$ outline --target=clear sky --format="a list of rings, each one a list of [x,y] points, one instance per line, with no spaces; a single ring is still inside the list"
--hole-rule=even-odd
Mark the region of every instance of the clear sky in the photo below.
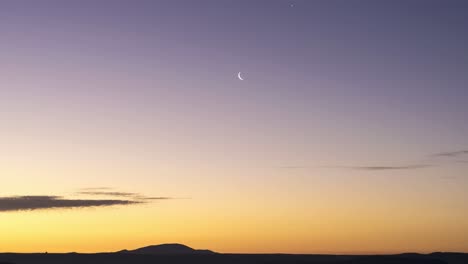
[[[468,39],[467,1],[355,1],[321,0],[103,1],[0,1],[0,251],[30,252],[111,251],[169,242],[227,252],[354,253],[468,251]],[[236,77],[242,71],[243,82]]]

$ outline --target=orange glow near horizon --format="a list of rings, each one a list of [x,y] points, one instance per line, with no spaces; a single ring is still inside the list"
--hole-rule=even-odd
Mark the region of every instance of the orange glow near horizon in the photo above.
[[[253,187],[243,190],[243,196],[238,196],[238,189],[233,187],[243,182],[231,182],[233,189],[219,189],[209,194],[201,192],[188,199],[163,200],[141,205],[98,208],[44,210],[0,213],[0,226],[0,249],[4,252],[109,252],[165,243],[181,243],[195,248],[212,250],[223,253],[344,253],[348,254],[449,251],[467,251],[467,236],[459,235],[468,232],[468,225],[459,222],[467,213],[455,209],[462,204],[451,201],[452,208],[445,205],[450,201],[441,201],[436,196],[416,194],[402,190],[391,189],[391,184],[377,180],[370,180],[367,186],[361,185],[348,178],[339,184],[315,179],[315,184],[299,187],[292,181],[280,177],[257,186],[264,189],[259,194]],[[429,191],[432,187],[428,185],[416,187],[416,191]],[[295,187],[296,192],[292,197],[287,189]],[[457,194],[452,192],[452,196],[464,195],[461,190]],[[390,188],[375,190],[378,186]],[[212,199],[214,194],[221,199]]]

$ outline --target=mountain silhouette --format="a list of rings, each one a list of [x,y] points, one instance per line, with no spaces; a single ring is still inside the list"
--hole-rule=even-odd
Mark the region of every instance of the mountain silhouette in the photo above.
[[[240,264],[324,264],[464,264],[468,263],[468,254],[454,253],[412,254],[384,255],[305,255],[283,254],[230,254],[214,253],[210,251],[197,250],[178,244],[166,244],[157,246],[151,246],[130,251],[127,250],[113,253],[95,253],[91,254],[69,253],[31,253],[27,254],[9,253],[0,253],[0,264],[115,264],[152,264],[156,263],[163,264]]]
[[[182,244],[172,243],[173,244],[168,244],[154,245],[140,248],[133,250],[123,250],[116,253],[133,254],[157,255],[179,255],[202,254],[215,254],[215,252],[208,250],[197,250]]]

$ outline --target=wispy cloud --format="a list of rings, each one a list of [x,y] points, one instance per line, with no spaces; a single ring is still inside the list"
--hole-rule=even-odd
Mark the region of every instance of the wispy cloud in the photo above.
[[[440,179],[445,180],[451,180],[449,181],[455,180],[458,178],[454,176],[441,176]]]
[[[334,166],[331,168],[340,168],[358,170],[375,171],[396,170],[410,170],[421,169],[429,167],[431,167],[434,165],[424,164],[417,164],[413,165],[395,166]]]
[[[127,199],[144,201],[145,200],[167,200],[174,199],[176,198],[163,196],[159,197],[152,197],[144,195],[140,193],[115,191],[111,188],[104,187],[102,188],[92,188],[80,189],[82,190],[78,192],[75,194],[82,195],[91,196],[124,197]]]
[[[79,190],[84,191],[101,191],[112,190],[112,188],[108,187],[92,187],[88,188],[82,188]]]
[[[336,168],[356,170],[371,171],[376,171],[399,170],[414,170],[437,166],[441,164],[437,163],[438,158],[449,158],[450,162],[463,163],[468,163],[468,160],[464,159],[468,156],[468,149],[461,150],[446,152],[442,152],[429,155],[433,159],[424,159],[421,161],[423,164],[397,165],[389,165],[391,166],[383,165],[375,165],[349,166],[316,166],[322,168]],[[280,169],[291,170],[297,170],[304,169],[313,168],[313,166],[291,165],[284,165],[276,167]]]
[[[151,200],[155,201],[156,200],[164,200],[181,199],[189,199],[187,198],[181,198],[165,197],[149,197],[139,196],[141,197],[136,197],[137,199],[142,200]]]
[[[8,197],[0,197],[0,212],[17,211],[34,210],[55,209],[95,207],[102,207],[120,205],[130,205],[142,203],[141,201],[131,200],[126,200],[100,199],[96,200],[82,199],[67,199],[63,197],[59,196],[12,196]]]
[[[393,166],[382,165],[372,166],[368,165],[356,166],[318,166],[315,168],[331,168],[342,169],[363,170],[373,171],[394,170],[408,170],[421,169],[429,167],[433,167],[435,165],[427,164],[413,164],[409,165],[401,165]],[[314,167],[308,166],[280,166],[277,168],[281,169],[290,170],[295,170],[312,168]]]
[[[292,169],[290,170],[299,169],[306,169],[311,167],[305,166],[296,166],[290,165],[292,166],[280,166],[277,168],[282,169]]]
[[[113,192],[95,191],[80,191],[82,192],[77,192],[77,194],[83,195],[87,195],[106,196],[111,196],[126,197],[131,197],[140,195],[136,193],[122,192]]]
[[[458,150],[460,151],[445,152],[437,153],[432,155],[432,156],[437,157],[457,157],[465,155],[468,155],[468,150]]]

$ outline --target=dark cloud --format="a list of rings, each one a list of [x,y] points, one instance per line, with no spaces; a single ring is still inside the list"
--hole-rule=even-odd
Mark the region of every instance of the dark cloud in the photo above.
[[[396,166],[336,166],[333,168],[344,168],[356,170],[379,171],[390,170],[407,170],[420,169],[430,167],[433,165],[423,164],[416,164],[416,165]]]
[[[445,152],[434,154],[431,156],[440,157],[458,157],[464,155],[468,155],[468,150],[461,150],[459,151]]]
[[[37,210],[67,208],[101,207],[107,206],[122,205],[131,205],[135,204],[144,203],[142,201],[128,200],[102,200],[68,199],[58,196],[12,196],[10,197],[0,197],[0,212],[14,211]]]

